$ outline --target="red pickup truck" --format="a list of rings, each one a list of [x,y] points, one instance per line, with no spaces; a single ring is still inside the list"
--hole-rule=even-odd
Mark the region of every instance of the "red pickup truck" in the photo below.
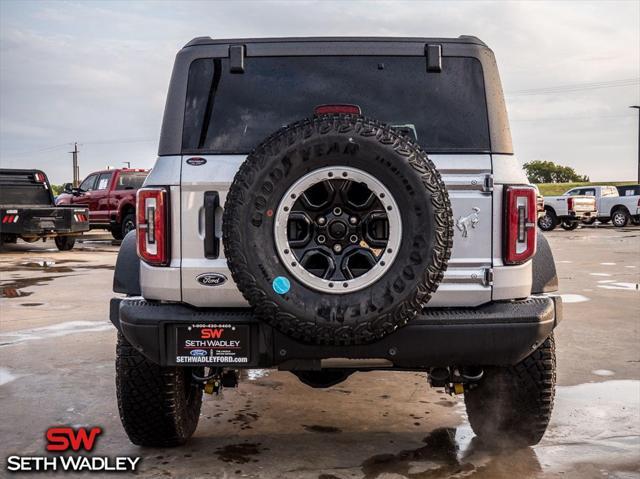
[[[78,188],[72,188],[70,184],[65,184],[64,193],[58,196],[56,205],[82,205],[89,209],[90,228],[94,229],[99,228],[110,230],[115,239],[122,239],[127,233],[135,228],[135,215],[136,193],[143,183],[150,170],[143,169],[110,169],[92,173],[85,178]]]

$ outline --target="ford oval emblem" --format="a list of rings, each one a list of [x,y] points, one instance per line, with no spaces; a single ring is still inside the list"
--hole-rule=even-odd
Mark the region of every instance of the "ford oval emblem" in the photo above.
[[[193,157],[186,160],[186,163],[192,166],[200,166],[206,164],[207,160],[205,158],[197,157]]]
[[[207,354],[209,353],[205,350],[199,349],[195,349],[190,351],[190,355],[193,356],[198,356],[200,357],[209,355]]]
[[[219,286],[223,284],[227,281],[227,277],[220,273],[205,273],[196,277],[196,280],[201,284],[205,286]]]

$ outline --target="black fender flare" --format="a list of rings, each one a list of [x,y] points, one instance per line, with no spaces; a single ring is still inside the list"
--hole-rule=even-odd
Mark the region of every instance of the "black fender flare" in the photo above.
[[[137,246],[136,231],[130,231],[122,241],[117,258],[114,275],[113,286],[113,291],[117,293],[122,293],[131,296],[141,296],[141,291],[139,275],[140,273],[140,260],[137,254]]]
[[[532,261],[532,287],[531,294],[537,294],[553,292],[558,291],[558,280],[554,258],[548,242],[542,233],[538,231],[537,238],[537,249]]]

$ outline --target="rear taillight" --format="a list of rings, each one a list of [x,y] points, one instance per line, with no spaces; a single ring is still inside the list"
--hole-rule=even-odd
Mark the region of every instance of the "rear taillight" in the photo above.
[[[2,219],[2,223],[4,224],[17,223],[19,219],[18,211],[16,210],[7,210],[5,214],[3,215]]]
[[[319,116],[329,114],[344,114],[361,115],[361,111],[360,107],[356,105],[346,104],[330,104],[326,105],[319,105],[314,108],[314,115]]]
[[[573,211],[574,209],[574,198],[570,197],[567,200],[567,207],[569,212]]]
[[[34,176],[36,181],[41,183],[45,183],[46,179],[45,175],[41,172],[36,172]]]
[[[534,255],[536,250],[536,192],[532,187],[524,186],[510,186],[505,188],[505,206],[506,210],[505,237],[504,262],[507,264],[520,264],[526,261]]]
[[[137,191],[137,236],[138,254],[143,261],[155,266],[165,266],[169,264],[169,233],[168,229],[169,223],[169,207],[167,190],[163,188],[144,188]]]

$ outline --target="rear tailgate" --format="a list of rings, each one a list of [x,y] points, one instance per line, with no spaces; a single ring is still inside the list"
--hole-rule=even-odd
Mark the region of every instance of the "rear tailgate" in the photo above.
[[[572,196],[571,198],[573,203],[570,210],[577,214],[581,215],[587,213],[594,213],[597,211],[596,202],[596,198],[593,196]]]
[[[247,304],[232,279],[227,264],[221,239],[221,217],[228,190],[235,174],[246,156],[236,155],[205,155],[197,157],[207,161],[186,163],[191,156],[182,157],[181,212],[181,242],[182,260],[181,265],[182,301],[197,306],[246,306]],[[455,225],[452,255],[442,283],[430,302],[428,306],[475,306],[491,301],[492,295],[491,276],[492,272],[493,190],[491,183],[491,155],[469,154],[465,155],[430,155],[441,174],[446,185],[451,200]],[[226,279],[214,288],[197,280],[205,273],[215,273],[223,275]]]

